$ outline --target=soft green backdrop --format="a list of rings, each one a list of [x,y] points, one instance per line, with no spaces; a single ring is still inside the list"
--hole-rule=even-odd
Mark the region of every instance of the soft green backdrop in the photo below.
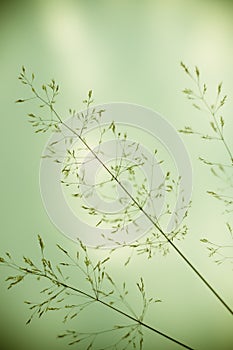
[[[45,213],[40,196],[38,180],[39,159],[47,136],[34,135],[24,116],[30,111],[30,106],[14,104],[14,100],[25,96],[25,91],[16,79],[22,64],[37,74],[41,83],[53,77],[61,84],[62,92],[58,103],[61,113],[66,113],[69,107],[80,108],[80,102],[88,89],[93,88],[97,103],[122,101],[140,104],[156,110],[164,116],[178,129],[189,124],[200,130],[208,130],[207,116],[191,108],[180,91],[190,84],[178,65],[181,59],[190,66],[199,65],[214,96],[216,83],[222,80],[230,99],[224,113],[228,116],[228,136],[233,147],[231,137],[233,130],[232,120],[233,76],[232,64],[233,56],[233,7],[231,1],[166,1],[89,0],[77,1],[1,1],[0,20],[0,88],[1,114],[1,239],[0,252],[10,251],[20,258],[22,254],[37,256],[36,234],[41,233],[46,241],[50,255],[56,257],[54,244],[59,243],[73,250],[73,243],[69,241],[56,230]],[[117,276],[130,282],[143,275],[147,283],[148,293],[162,299],[163,303],[156,306],[148,315],[147,322],[198,349],[233,349],[232,319],[226,311],[176,255],[172,252],[167,258],[157,255],[150,263],[143,258],[135,258],[127,271]],[[232,304],[232,269],[226,265],[218,267],[209,259],[206,250],[198,240],[204,236],[222,242],[225,218],[221,214],[221,206],[206,195],[204,191],[216,185],[207,168],[197,161],[198,156],[224,158],[224,150],[209,143],[190,137],[184,139],[192,160],[194,173],[193,203],[188,222],[190,227],[189,236],[179,245],[225,299]],[[55,337],[63,328],[58,315],[51,315],[26,327],[28,311],[22,300],[34,299],[38,286],[30,283],[8,292],[1,276],[0,301],[0,349],[67,349],[66,344]],[[153,333],[146,332],[145,349],[177,349],[175,345]],[[120,318],[97,308],[92,316],[93,327],[101,319],[110,319],[117,323],[121,322]],[[115,256],[111,266],[113,275],[118,272],[119,260],[125,258],[120,250]],[[81,326],[89,322],[87,317]],[[132,295],[132,305],[136,296]]]

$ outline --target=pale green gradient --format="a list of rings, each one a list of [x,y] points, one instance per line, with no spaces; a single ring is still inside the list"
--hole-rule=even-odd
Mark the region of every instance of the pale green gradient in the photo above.
[[[61,85],[62,94],[58,102],[59,111],[66,116],[69,107],[80,108],[82,99],[91,87],[94,91],[96,103],[123,101],[140,104],[158,111],[178,129],[190,124],[195,129],[208,130],[208,118],[200,112],[193,110],[180,91],[190,83],[179,67],[180,59],[190,65],[198,65],[203,73],[213,96],[217,83],[223,79],[225,90],[229,95],[229,102],[226,108],[228,138],[232,148],[232,102],[233,80],[232,62],[233,10],[230,1],[118,1],[24,1],[1,4],[0,27],[1,159],[1,252],[10,251],[20,258],[23,254],[33,256],[38,254],[36,236],[39,232],[45,239],[50,257],[59,261],[55,248],[57,242],[73,251],[75,245],[56,231],[46,214],[40,198],[38,174],[40,156],[48,136],[34,135],[24,116],[30,111],[30,105],[15,105],[14,100],[28,95],[16,79],[22,64],[37,74],[40,82],[54,77]],[[146,321],[161,330],[197,349],[229,350],[233,347],[232,318],[173,251],[166,259],[158,255],[150,262],[143,257],[135,257],[127,270],[118,267],[127,257],[126,251],[118,250],[111,264],[112,273],[118,281],[126,280],[131,287],[132,303],[136,308],[139,303],[132,284],[142,275],[145,280],[149,294],[161,298],[163,303],[156,305],[148,314]],[[207,252],[198,240],[204,236],[220,242],[224,239],[224,224],[226,220],[221,214],[221,206],[205,194],[206,190],[216,186],[216,182],[207,169],[197,161],[198,157],[225,159],[224,149],[213,143],[202,142],[196,138],[186,137],[185,141],[193,163],[194,173],[193,203],[188,220],[190,228],[188,238],[179,245],[193,263],[197,266],[229,304],[233,304],[232,291],[232,270],[226,266],[217,267],[207,256]],[[30,282],[9,292],[1,281],[1,349],[68,349],[65,343],[55,339],[58,332],[69,327],[61,324],[58,314],[53,314],[26,327],[25,323],[29,314],[22,300],[29,299],[35,300],[38,286]],[[91,317],[92,326],[106,327],[109,322],[120,323],[123,319],[108,311],[97,307]],[[161,337],[146,331],[145,349],[176,349],[180,348]],[[91,322],[87,315],[82,327]]]

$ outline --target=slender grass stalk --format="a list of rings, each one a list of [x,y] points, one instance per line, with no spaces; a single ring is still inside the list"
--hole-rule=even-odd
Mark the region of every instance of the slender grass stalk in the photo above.
[[[84,256],[81,256],[79,250],[75,259],[69,254],[69,252],[59,245],[57,245],[59,250],[68,258],[70,262],[63,262],[54,267],[52,262],[46,258],[44,253],[45,245],[41,237],[38,235],[38,239],[41,252],[41,267],[39,267],[28,257],[23,258],[25,266],[20,265],[14,262],[10,254],[6,252],[6,257],[0,257],[0,264],[10,268],[16,271],[17,275],[8,277],[6,280],[9,284],[8,289],[10,289],[23,281],[27,276],[36,277],[37,280],[43,279],[50,282],[51,286],[41,291],[40,293],[47,295],[46,299],[38,304],[26,301],[33,313],[27,321],[28,325],[37,314],[40,317],[50,311],[58,311],[62,309],[70,309],[73,313],[71,316],[69,311],[64,320],[65,323],[68,319],[74,319],[84,309],[93,303],[97,303],[117,313],[134,322],[134,323],[125,327],[131,327],[131,331],[127,331],[127,335],[120,338],[119,342],[129,337],[132,332],[136,330],[140,337],[139,346],[142,350],[143,338],[143,334],[140,328],[145,328],[182,347],[188,349],[193,350],[193,348],[146,323],[143,320],[147,309],[150,304],[160,302],[160,300],[152,298],[147,299],[145,291],[145,285],[142,277],[137,286],[143,300],[142,312],[140,316],[133,314],[114,306],[115,294],[119,294],[121,303],[130,311],[132,311],[125,299],[127,293],[125,281],[123,284],[123,293],[119,292],[113,279],[105,269],[105,265],[109,258],[107,258],[94,264],[88,254],[87,247],[79,240],[80,250]],[[68,282],[69,277],[66,278],[61,268],[71,267],[75,266],[88,283],[90,292],[77,287]],[[82,333],[78,335],[69,330],[68,333],[57,336],[61,338],[68,335],[78,338],[70,343],[71,345],[84,340],[87,338],[94,336],[89,345],[91,347],[97,335],[102,334],[103,331],[92,333],[87,337],[79,337]],[[83,297],[89,301],[76,304],[67,304],[66,299],[74,294],[77,297]],[[108,332],[124,328],[125,326],[116,326],[115,328],[108,330]],[[114,290],[107,291],[106,281]],[[128,341],[128,345],[135,342],[134,337]]]
[[[52,79],[51,87],[53,91],[53,95],[51,99],[46,100],[38,93],[33,84],[33,79],[29,80],[25,74],[25,69],[23,66],[23,70],[19,78],[22,82],[30,87],[34,95],[42,104],[42,106],[47,106],[51,112],[56,118],[57,120],[53,120],[52,125],[59,129],[57,123],[63,126],[76,136],[80,141],[93,156],[101,165],[111,177],[120,187],[130,199],[135,206],[141,211],[148,220],[161,234],[181,258],[191,269],[194,273],[205,285],[231,315],[233,315],[233,311],[230,306],[226,303],[216,290],[211,285],[207,280],[182,252],[176,245],[168,236],[159,225],[143,208],[139,201],[134,198],[124,185],[120,182],[118,178],[106,165],[89,145],[81,134],[74,130],[62,120],[62,118],[55,109],[54,106],[55,101],[54,97],[58,92],[59,88]],[[88,100],[86,100],[87,107],[88,109],[91,102],[92,91],[89,92]],[[23,102],[27,100],[21,99],[15,102]],[[219,133],[221,139],[223,142],[223,134]],[[41,88],[46,91],[45,84]],[[220,105],[224,103],[221,100]],[[218,132],[219,132],[219,128],[217,128]],[[225,141],[224,144],[226,146]]]
[[[195,67],[195,76],[191,73],[187,66],[181,61],[181,66],[197,87],[197,93],[190,89],[184,89],[183,92],[187,95],[188,99],[197,101],[202,103],[210,115],[212,119],[210,123],[212,129],[217,135],[217,137],[212,136],[208,137],[204,137],[202,138],[220,140],[223,144],[228,155],[230,159],[231,165],[233,165],[233,155],[227,142],[224,135],[223,129],[225,122],[222,116],[219,118],[218,114],[219,110],[223,107],[227,99],[227,95],[223,96],[220,100],[220,96],[222,89],[222,83],[219,84],[217,90],[217,94],[215,103],[210,105],[206,99],[206,95],[207,87],[205,83],[202,88],[200,81],[200,72],[198,68],[199,67]],[[201,109],[200,105],[193,103],[193,106],[198,109]],[[184,133],[185,131],[180,130]]]
[[[207,85],[202,83],[200,79],[200,72],[197,66],[195,68],[195,72],[192,74],[188,67],[181,61],[181,65],[185,72],[192,81],[196,89],[194,90],[187,88],[182,91],[188,99],[194,101],[193,106],[198,109],[204,108],[204,111],[210,116],[210,124],[211,134],[206,135],[202,133],[194,131],[191,127],[186,127],[179,132],[186,134],[195,134],[206,140],[213,140],[218,142],[220,141],[224,147],[229,163],[226,160],[224,163],[220,161],[209,161],[199,156],[199,160],[206,165],[210,167],[211,173],[214,176],[219,180],[223,187],[216,191],[208,190],[207,193],[224,205],[225,209],[223,213],[227,215],[233,213],[233,197],[232,193],[233,189],[233,175],[232,171],[233,167],[233,154],[224,133],[224,129],[226,124],[225,120],[220,112],[226,101],[227,95],[222,95],[222,83],[218,84],[216,96],[214,103],[210,103],[206,97]],[[201,240],[207,247],[210,257],[216,257],[215,262],[219,265],[225,262],[233,263],[232,249],[233,245],[228,243],[224,244],[216,243],[211,240],[203,237]],[[233,240],[233,233],[232,224],[227,221],[226,224],[226,228],[228,239]]]

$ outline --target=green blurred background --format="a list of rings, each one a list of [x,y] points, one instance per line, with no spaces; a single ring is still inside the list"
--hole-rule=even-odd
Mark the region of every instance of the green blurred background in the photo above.
[[[233,75],[232,65],[233,53],[233,5],[231,1],[186,1],[179,0],[148,1],[107,0],[99,1],[44,1],[0,1],[0,64],[1,134],[1,241],[0,252],[11,251],[18,259],[23,255],[38,256],[36,236],[39,232],[45,239],[50,257],[56,258],[56,242],[74,251],[74,244],[58,232],[47,217],[41,201],[38,178],[40,156],[48,135],[34,135],[24,116],[30,111],[30,105],[17,105],[13,102],[27,94],[17,77],[22,65],[35,72],[40,83],[54,77],[60,83],[62,92],[57,107],[66,116],[68,108],[81,108],[80,102],[90,88],[94,90],[96,103],[116,101],[132,102],[152,108],[160,113],[178,129],[190,125],[199,130],[208,131],[208,119],[204,114],[194,110],[181,93],[182,88],[191,86],[178,64],[182,60],[190,66],[198,65],[210,88],[210,96],[214,96],[218,82],[224,81],[224,89],[229,96],[229,101],[225,109],[229,142],[233,146],[231,135],[233,131],[232,115]],[[131,286],[140,275],[144,276],[149,294],[160,298],[164,301],[148,313],[147,322],[176,338],[189,344],[197,349],[233,349],[232,318],[216,299],[172,251],[165,259],[158,254],[150,262],[143,257],[135,257],[128,269],[119,274],[119,262],[126,258],[126,252],[119,251],[115,254],[110,267],[119,280],[126,280]],[[190,229],[188,237],[179,245],[228,303],[232,305],[232,267],[225,265],[217,267],[208,256],[206,249],[199,241],[203,236],[224,243],[226,218],[221,215],[222,206],[205,194],[206,189],[215,189],[216,182],[206,167],[199,164],[198,157],[225,159],[225,150],[212,143],[203,142],[196,138],[186,137],[184,141],[190,154],[194,171],[193,203],[188,220]],[[68,349],[67,344],[56,339],[56,335],[64,329],[75,327],[75,322],[70,326],[63,325],[59,316],[54,314],[25,326],[29,313],[23,301],[27,299],[36,300],[39,286],[30,281],[8,292],[3,281],[7,273],[1,269],[0,307],[0,349]],[[82,322],[77,321],[76,327],[99,326],[107,320],[117,323],[121,322],[121,318],[96,307],[91,316],[86,314]],[[175,349],[179,347],[147,330],[145,340],[145,349]],[[137,298],[132,289],[132,304],[137,303]]]

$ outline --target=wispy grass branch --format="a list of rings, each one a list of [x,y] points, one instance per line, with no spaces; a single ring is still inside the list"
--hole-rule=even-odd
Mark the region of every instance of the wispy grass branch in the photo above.
[[[225,153],[227,155],[229,162],[224,162],[216,160],[212,161],[199,157],[200,161],[204,164],[210,167],[211,173],[221,184],[221,187],[217,190],[208,190],[207,193],[215,199],[221,202],[225,209],[224,214],[232,215],[233,209],[233,153],[226,138],[224,133],[226,125],[225,119],[220,113],[227,100],[227,95],[222,94],[222,83],[218,83],[215,101],[212,103],[209,102],[206,95],[207,89],[207,84],[201,82],[200,73],[199,69],[195,66],[194,73],[181,61],[181,65],[185,72],[194,84],[195,90],[188,88],[184,89],[183,92],[187,97],[190,100],[194,101],[193,106],[199,109],[205,108],[204,109],[210,117],[209,127],[210,126],[211,135],[207,135],[193,130],[190,126],[184,128],[179,132],[186,134],[195,134],[200,136],[204,139],[220,141],[224,147]],[[209,253],[209,256],[214,258],[214,261],[219,265],[226,262],[233,263],[233,244],[223,244],[214,242],[210,239],[204,238],[200,241],[205,244]],[[228,221],[226,224],[228,234],[230,232],[230,241],[232,242],[233,238],[232,233],[232,225]]]
[[[9,289],[14,287],[28,277],[33,277],[37,280],[44,279],[49,285],[39,292],[43,296],[43,300],[38,302],[25,301],[31,311],[31,315],[28,320],[27,325],[31,322],[34,317],[41,317],[49,312],[62,311],[66,312],[63,322],[77,318],[84,309],[95,303],[99,304],[133,322],[132,324],[126,325],[117,325],[110,330],[83,333],[81,332],[68,330],[58,336],[61,338],[71,338],[68,343],[71,345],[82,342],[88,341],[87,349],[94,349],[96,339],[106,332],[118,332],[119,336],[115,343],[104,348],[118,349],[118,345],[125,349],[131,346],[142,349],[143,341],[143,327],[187,349],[192,349],[192,348],[149,325],[144,320],[148,307],[152,304],[160,302],[160,299],[149,298],[146,296],[145,285],[142,277],[136,286],[142,299],[142,305],[141,312],[138,316],[134,313],[126,300],[127,292],[127,287],[125,281],[123,284],[123,290],[120,292],[114,281],[113,277],[106,271],[105,265],[109,258],[95,262],[90,258],[88,248],[80,241],[76,257],[72,257],[68,251],[59,245],[57,247],[65,257],[65,261],[55,265],[45,257],[44,250],[45,246],[42,238],[38,236],[39,245],[41,250],[41,264],[37,266],[30,258],[23,257],[23,264],[14,262],[10,254],[6,252],[5,257],[0,257],[0,264],[16,271],[16,275],[9,276],[6,280]],[[70,282],[70,278],[65,270],[69,267],[74,267],[78,269],[78,274],[76,279],[79,285],[75,286]],[[71,297],[75,297],[77,301],[76,304],[70,301]],[[86,280],[88,287],[85,289],[81,286]],[[120,303],[121,308],[114,305],[116,299]]]
[[[233,311],[230,307],[197,269],[181,251],[173,241],[173,235],[172,237],[167,234],[160,225],[157,219],[150,215],[144,208],[139,196],[134,197],[120,180],[117,171],[108,167],[100,157],[87,142],[85,138],[82,134],[83,128],[75,130],[63,121],[63,119],[54,108],[55,98],[59,90],[59,86],[53,80],[46,86],[42,85],[43,96],[38,92],[34,85],[34,74],[30,80],[26,74],[24,66],[19,77],[23,84],[28,85],[32,92],[33,96],[37,98],[42,103],[40,108],[48,107],[51,113],[51,120],[56,120],[58,124],[55,126],[58,132],[62,126],[69,130],[73,136],[77,138],[81,143],[99,163],[114,182],[120,187],[131,202],[131,206],[138,209],[153,226],[156,230],[168,243],[191,269],[195,274],[217,298],[226,309],[233,315]],[[101,115],[101,111],[97,111],[94,107],[90,112],[90,106],[93,101],[92,96],[92,91],[90,90],[88,94],[88,98],[83,102],[87,104],[87,110],[86,114],[82,113],[76,115],[80,120],[84,121],[85,126],[87,121],[99,123],[96,115]],[[212,115],[216,124],[215,126],[216,132],[220,137],[226,147],[224,136],[221,128],[215,119],[217,112],[225,102],[225,97],[221,99],[219,103],[218,102],[221,89],[221,85],[218,88],[218,97],[214,106],[210,106],[210,111],[214,110]],[[109,127],[116,136],[121,138],[121,134],[117,132],[114,120]],[[190,91],[185,91],[190,98],[198,98],[198,94],[197,96]],[[193,78],[188,69],[183,63],[182,65],[188,75],[193,79]],[[200,86],[199,79],[199,71],[196,67],[197,85]],[[204,85],[200,99],[204,101],[204,96],[206,89]],[[92,215],[96,215],[96,208],[89,208]],[[155,246],[149,243],[149,247],[146,248],[146,253],[148,253],[147,249],[149,249],[149,257],[150,255],[150,249]],[[47,86],[51,93],[48,98]],[[117,223],[116,230],[120,227],[121,223]],[[123,138],[124,139],[128,136],[124,133]],[[26,100],[18,100],[18,102],[23,102]],[[70,157],[75,156],[71,152]],[[46,127],[44,131],[48,131]]]

